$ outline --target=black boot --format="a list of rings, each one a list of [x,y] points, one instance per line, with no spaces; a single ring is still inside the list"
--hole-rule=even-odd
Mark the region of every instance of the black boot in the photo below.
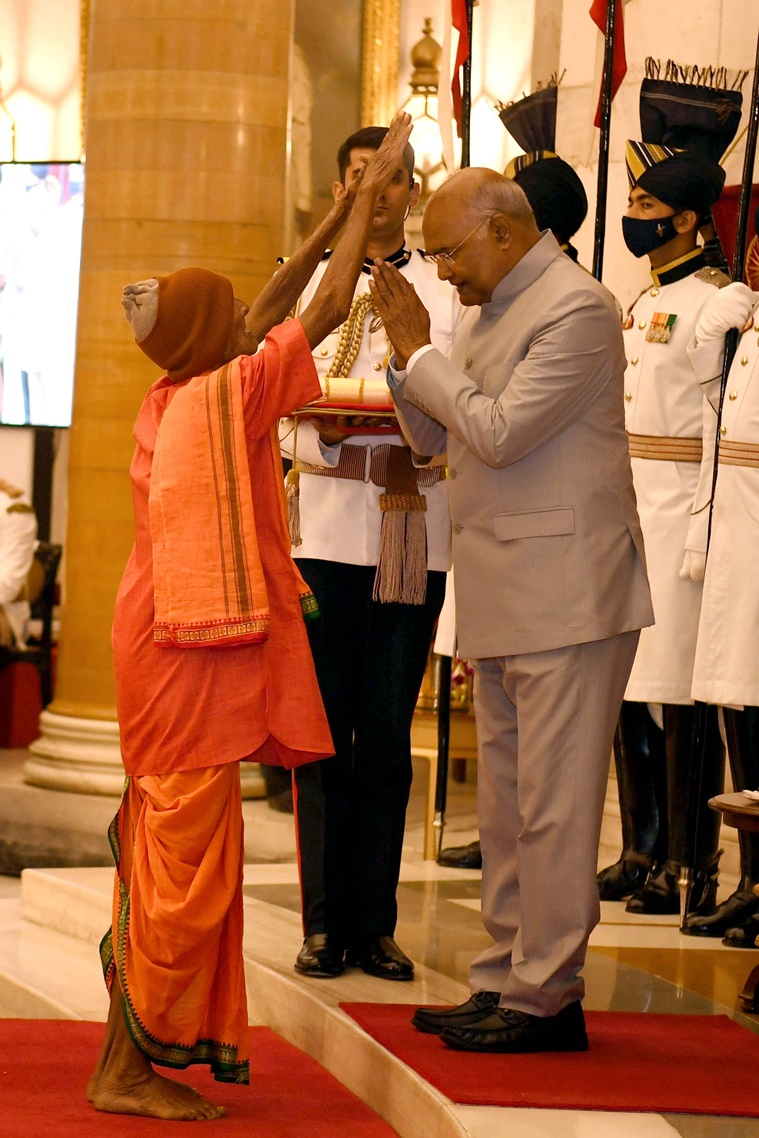
[[[680,913],[681,907],[679,882],[681,873],[679,864],[669,859],[664,865],[655,867],[652,871],[642,889],[630,898],[626,906],[626,911],[640,914],[675,915]],[[699,920],[714,911],[717,888],[717,867],[722,852],[720,849],[711,864],[695,873],[690,898],[690,912]]]
[[[756,942],[759,938],[759,913],[747,918],[740,926],[728,930],[723,938],[722,943],[729,947],[736,948],[752,948],[759,947]]]
[[[664,816],[660,804],[665,801],[664,773],[665,767],[663,732],[657,727],[644,703],[624,701],[613,743],[622,829],[623,853],[616,863],[600,871],[597,878],[600,898],[604,900],[622,900],[643,886],[656,855],[658,842],[663,837],[663,853],[666,853],[666,834],[661,836],[661,821]]]
[[[706,758],[700,797],[697,803],[689,793],[692,770],[692,734],[694,710],[691,705],[663,705],[664,738],[667,782],[667,822],[668,844],[666,860],[660,867],[652,872],[642,890],[631,898],[627,906],[629,912],[674,915],[680,911],[679,872],[688,855],[688,838],[693,826],[697,835],[695,850],[695,863],[692,867],[693,883],[689,903],[689,911],[703,917],[714,911],[716,899],[720,816],[708,808],[708,798],[721,792],[724,778],[724,749],[719,733],[716,707],[709,707],[707,714]]]
[[[743,944],[749,933],[744,933],[744,927],[753,915],[759,913],[759,899],[753,889],[759,882],[759,833],[738,830],[741,876],[737,890],[716,908],[712,915],[703,918],[695,914],[688,918],[682,931],[688,935],[725,937],[724,943],[739,947],[752,947],[753,943]],[[756,789],[759,784],[759,708],[745,708],[742,712],[727,707],[723,711],[732,782],[735,789]]]

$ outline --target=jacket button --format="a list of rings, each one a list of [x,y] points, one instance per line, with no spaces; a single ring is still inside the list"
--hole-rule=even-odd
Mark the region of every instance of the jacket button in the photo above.
[[[629,401],[628,402],[632,400],[632,396],[631,392],[628,391],[624,393],[624,397],[625,401]]]
[[[635,366],[638,362],[638,358],[637,356],[633,356],[630,361],[631,365]]]
[[[720,437],[724,437],[726,435],[727,431],[727,430],[726,426],[721,426],[719,431]]]
[[[322,357],[326,357],[329,353],[329,349],[325,348],[320,353]]]
[[[460,524],[456,523],[454,523],[452,527],[453,531],[455,534],[459,534],[461,532],[461,528]]]
[[[739,392],[735,391],[731,391],[729,395],[729,400],[734,401],[737,397]]]
[[[740,361],[742,366],[746,366],[749,361],[749,360],[748,356],[743,356]]]
[[[643,330],[647,327],[647,323],[645,320],[641,320],[638,325],[639,329]]]
[[[381,370],[382,365],[380,362],[376,362],[373,364],[373,368],[376,372],[377,371]]]
[[[659,287],[655,287],[650,290],[650,294],[653,298],[654,297],[658,296],[659,292]]]

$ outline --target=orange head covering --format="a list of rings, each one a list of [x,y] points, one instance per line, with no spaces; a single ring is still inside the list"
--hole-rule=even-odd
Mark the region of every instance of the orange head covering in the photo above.
[[[233,286],[227,278],[204,268],[184,268],[124,290],[125,297],[134,290],[141,290],[143,285],[152,285],[153,298],[157,295],[154,321],[146,334],[141,335],[125,298],[124,305],[137,337],[138,346],[154,362],[164,369],[171,380],[181,381],[221,366],[233,323],[234,309]]]

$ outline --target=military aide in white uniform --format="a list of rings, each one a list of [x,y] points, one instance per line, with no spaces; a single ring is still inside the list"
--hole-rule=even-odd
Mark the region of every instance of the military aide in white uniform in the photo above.
[[[615,747],[624,847],[619,862],[598,874],[601,897],[614,900],[632,894],[626,908],[634,912],[677,913],[680,906],[678,881],[686,853],[686,807],[692,727],[691,683],[701,598],[700,572],[705,557],[711,482],[699,472],[712,470],[714,423],[686,352],[702,307],[729,279],[717,269],[707,267],[697,240],[698,226],[719,194],[725,177],[719,165],[696,153],[629,141],[626,154],[631,198],[622,224],[627,245],[636,256],[649,255],[654,283],[633,303],[623,326],[627,361],[624,398],[634,483],[643,532],[656,624],[643,630],[625,695]],[[714,908],[719,818],[707,809],[705,794],[692,905],[706,911]],[[720,791],[725,759],[714,712],[709,719],[707,788],[711,795]],[[647,704],[662,705],[663,734],[652,720]]]
[[[295,803],[305,940],[295,966],[300,973],[326,978],[341,974],[346,958],[373,975],[392,980],[411,980],[414,966],[393,940],[397,914],[396,895],[411,774],[410,735],[411,721],[451,563],[450,524],[444,466],[418,472],[416,491],[425,498],[426,574],[422,547],[420,573],[423,593],[414,604],[373,600],[383,517],[379,500],[387,488],[385,455],[406,446],[400,434],[342,434],[323,416],[315,426],[301,420],[296,435],[292,419],[281,424],[280,437],[284,455],[325,473],[299,472],[299,525],[301,541],[292,552],[319,605],[320,619],[310,626],[311,646],[337,754],[295,777]],[[435,266],[405,247],[403,223],[420,190],[413,180],[413,153],[410,147],[396,180],[381,198],[356,298],[368,296],[369,273],[374,256],[394,262],[432,313],[434,343],[447,356],[461,312],[457,296],[438,279]],[[385,377],[390,352],[385,330],[374,323],[375,312],[358,310],[361,347],[347,375],[359,379]],[[342,180],[379,146],[385,128],[366,128],[347,139],[337,157]],[[320,377],[330,374],[345,326],[328,337],[312,354]],[[324,262],[306,289],[299,304],[306,307],[326,267]]]
[[[22,595],[33,558],[37,534],[37,523],[33,507],[26,499],[23,491],[7,482],[0,480],[0,645],[9,646],[16,644],[23,647],[24,625],[29,616],[29,605]]]
[[[721,419],[716,489],[694,668],[692,698],[724,707],[724,720],[733,785],[736,790],[759,788],[759,590],[756,583],[756,564],[759,551],[759,308],[754,308],[759,296],[737,282],[709,299],[697,323],[696,336],[689,353],[716,427],[725,333],[733,326],[742,333],[729,374]],[[683,930],[691,935],[718,936],[730,947],[753,947],[759,928],[759,899],[753,891],[759,883],[759,833],[739,831],[741,877],[737,888],[710,916],[690,916]]]

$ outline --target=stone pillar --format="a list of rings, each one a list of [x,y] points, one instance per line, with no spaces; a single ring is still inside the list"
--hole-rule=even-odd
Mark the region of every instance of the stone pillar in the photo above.
[[[288,83],[293,0],[145,0],[136,8],[126,8],[121,0],[99,0],[92,4],[87,67],[86,183],[73,420],[71,431],[65,604],[63,609],[55,700],[41,716],[41,738],[33,744],[24,779],[37,785],[89,793],[120,794],[123,784],[116,719],[110,635],[115,595],[134,537],[128,470],[134,447],[131,430],[145,390],[158,376],[155,367],[136,350],[119,302],[123,284],[197,263],[230,276],[240,297],[252,298],[268,278],[283,247],[288,121]],[[263,792],[259,769],[256,765],[242,775],[249,795]]]

